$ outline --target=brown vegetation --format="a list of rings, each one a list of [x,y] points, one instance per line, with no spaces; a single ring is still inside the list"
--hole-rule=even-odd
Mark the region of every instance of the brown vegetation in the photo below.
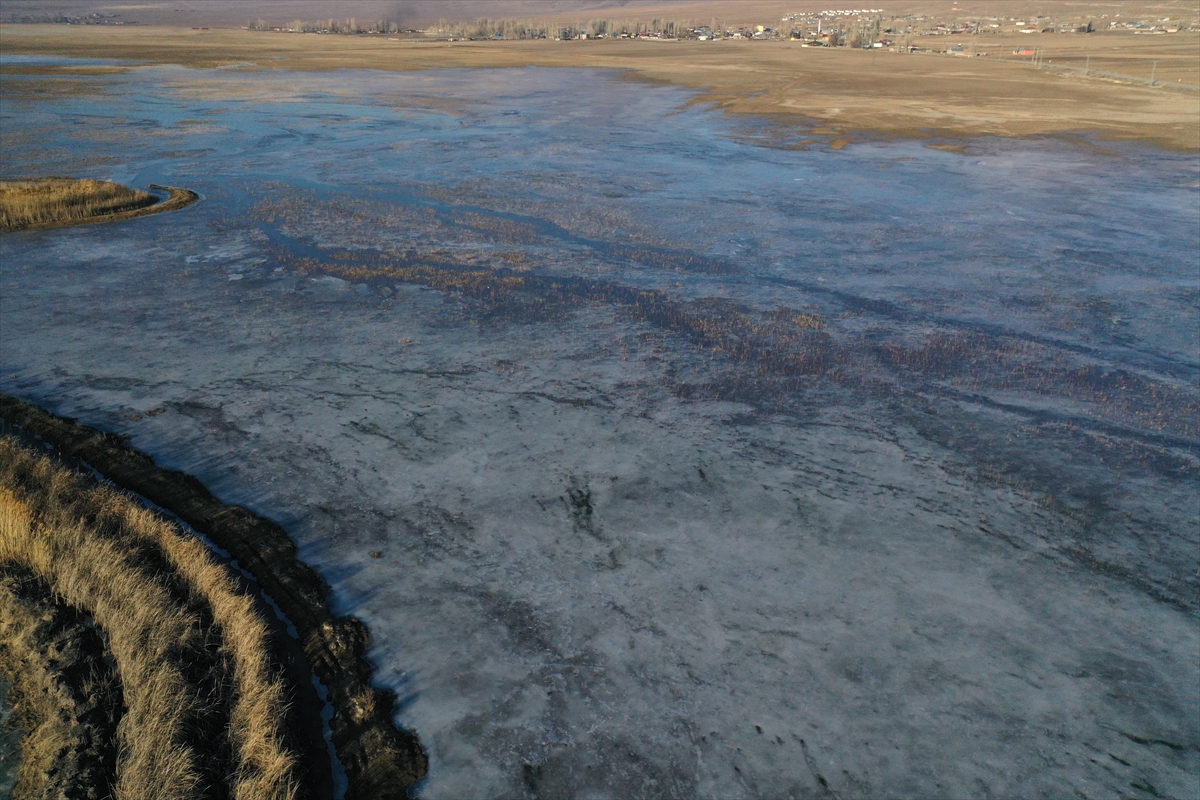
[[[109,182],[88,179],[49,178],[33,180],[0,180],[0,230],[13,230],[50,223],[78,220],[140,208],[153,204],[157,199],[151,194]]]
[[[117,753],[117,727],[124,704],[119,680],[104,655],[103,639],[84,614],[56,602],[48,586],[27,572],[7,567],[0,571],[0,666],[12,679],[8,698],[24,733],[15,798],[110,797]]]
[[[298,791],[295,757],[285,742],[285,689],[269,654],[267,629],[246,595],[200,541],[113,490],[95,483],[6,437],[0,439],[0,566],[46,586],[55,603],[89,618],[104,634],[107,654],[115,663],[126,710],[117,728],[118,752],[112,789],[117,798],[194,798],[216,791],[247,800],[291,800]],[[20,624],[31,604],[12,588],[0,596],[5,603],[6,662],[23,696],[50,709],[54,680],[32,681],[11,663],[50,659],[51,653],[31,653],[33,623]],[[73,749],[72,725],[57,714],[27,739],[21,779],[24,788],[57,771],[47,764]],[[58,690],[57,706],[69,705]]]
[[[240,507],[223,504],[191,476],[157,467],[151,458],[128,448],[120,438],[56,416],[11,397],[0,395],[0,419],[55,446],[63,457],[84,460],[117,485],[137,493],[170,512],[226,550],[251,574],[296,628],[303,656],[327,690],[333,716],[328,728],[347,777],[347,800],[400,800],[427,772],[427,759],[415,735],[397,730],[392,719],[395,695],[371,686],[371,667],[362,657],[369,635],[360,621],[351,617],[335,617],[329,609],[319,575],[296,558],[296,548],[281,527]],[[230,775],[238,765],[255,765],[235,774],[244,790],[233,797],[256,797],[254,777],[269,774],[273,748],[256,745],[250,733],[257,706],[246,706],[246,716],[239,716],[239,704],[249,693],[225,692],[234,704],[228,717],[232,726],[238,719],[246,719],[246,736],[228,735]],[[242,674],[231,667],[242,638],[222,636],[205,638],[209,653],[225,663],[226,687],[253,673],[253,659],[236,661],[248,665]],[[176,569],[149,573],[151,578],[189,597],[186,609],[202,608],[204,580],[198,571],[188,570],[188,579],[171,580]],[[173,564],[178,552],[169,538],[163,542],[162,566]],[[213,631],[223,631],[224,612],[212,603]],[[38,525],[38,516],[32,509],[29,518]],[[95,520],[109,525],[110,517],[100,517]],[[200,730],[195,722],[187,730]]]
[[[1192,389],[1159,379],[1082,363],[1070,352],[1028,338],[965,330],[950,322],[918,317],[891,304],[809,286],[831,309],[878,314],[905,323],[923,320],[921,335],[889,341],[865,339],[829,322],[823,313],[782,308],[765,313],[729,300],[714,298],[682,299],[665,290],[636,288],[607,280],[541,273],[536,262],[524,263],[520,270],[474,258],[468,249],[435,250],[366,256],[362,251],[328,251],[328,260],[297,258],[280,251],[278,260],[303,274],[326,274],[354,282],[398,282],[418,284],[472,300],[472,313],[490,322],[561,318],[587,305],[608,305],[663,332],[682,336],[722,362],[752,367],[732,370],[727,385],[701,388],[724,399],[760,402],[766,397],[786,397],[815,376],[873,391],[896,392],[899,384],[915,379],[938,381],[946,390],[974,392],[989,388],[1068,399],[1087,408],[1093,423],[1126,426],[1161,436],[1163,442],[1197,435],[1200,407]],[[645,267],[735,275],[738,266],[706,257],[678,253],[651,259],[652,250],[615,245],[610,252],[617,259],[633,258]]]
[[[182,208],[199,199],[196,194],[187,190],[164,187],[150,187],[166,189],[171,196],[162,203],[152,194],[105,181],[54,177],[50,178],[0,181],[0,232],[75,224],[113,221]]]

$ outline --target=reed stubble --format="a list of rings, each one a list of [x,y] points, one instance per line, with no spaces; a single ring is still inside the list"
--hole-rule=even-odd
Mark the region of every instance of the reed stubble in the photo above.
[[[119,751],[113,794],[123,800],[147,798],[194,798],[214,792],[240,800],[290,800],[298,795],[297,763],[285,735],[285,688],[270,656],[267,628],[248,597],[199,540],[108,487],[94,483],[5,437],[0,440],[0,564],[26,571],[49,586],[57,600],[88,615],[103,632],[119,674],[127,709],[118,726]]]

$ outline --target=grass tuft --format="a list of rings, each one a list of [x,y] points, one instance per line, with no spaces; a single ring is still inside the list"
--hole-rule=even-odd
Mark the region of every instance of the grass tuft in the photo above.
[[[127,710],[117,729],[119,752],[114,783],[117,800],[170,799],[188,800],[214,792],[241,800],[294,800],[298,790],[296,758],[285,742],[285,689],[269,653],[267,628],[248,597],[198,539],[118,493],[59,466],[7,436],[0,439],[0,564],[24,570],[46,583],[61,602],[86,612],[106,635],[109,652],[117,665]]]

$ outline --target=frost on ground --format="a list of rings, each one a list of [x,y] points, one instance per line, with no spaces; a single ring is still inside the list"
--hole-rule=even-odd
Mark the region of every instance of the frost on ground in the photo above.
[[[0,110],[8,173],[63,172],[64,152],[102,178],[193,187],[206,199],[183,213],[108,227],[13,235],[0,240],[1,390],[124,433],[163,464],[197,474],[220,496],[283,522],[331,586],[338,609],[367,621],[379,677],[402,696],[400,722],[419,733],[432,763],[422,796],[728,797],[1133,795],[1194,796],[1200,789],[1198,504],[1197,169],[1193,159],[1042,143],[972,143],[966,157],[906,144],[796,150],[785,132],[728,121],[670,89],[647,89],[595,72],[533,70],[409,75],[243,75],[160,69],[110,80],[104,93]],[[70,123],[105,120],[105,162]]]

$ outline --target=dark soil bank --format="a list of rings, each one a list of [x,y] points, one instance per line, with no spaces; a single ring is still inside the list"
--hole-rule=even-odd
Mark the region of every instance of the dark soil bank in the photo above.
[[[356,617],[334,617],[328,606],[322,581],[312,569],[296,559],[295,546],[281,527],[244,509],[220,502],[195,477],[158,467],[151,458],[126,446],[121,438],[58,416],[14,398],[0,395],[0,419],[55,446],[66,456],[83,460],[120,487],[136,493],[167,510],[229,552],[255,579],[295,626],[304,653],[315,674],[326,687],[334,713],[330,726],[337,753],[348,779],[347,799],[381,800],[403,797],[427,772],[427,758],[416,736],[396,728],[392,720],[395,695],[371,686],[371,666],[361,657],[370,634]]]

